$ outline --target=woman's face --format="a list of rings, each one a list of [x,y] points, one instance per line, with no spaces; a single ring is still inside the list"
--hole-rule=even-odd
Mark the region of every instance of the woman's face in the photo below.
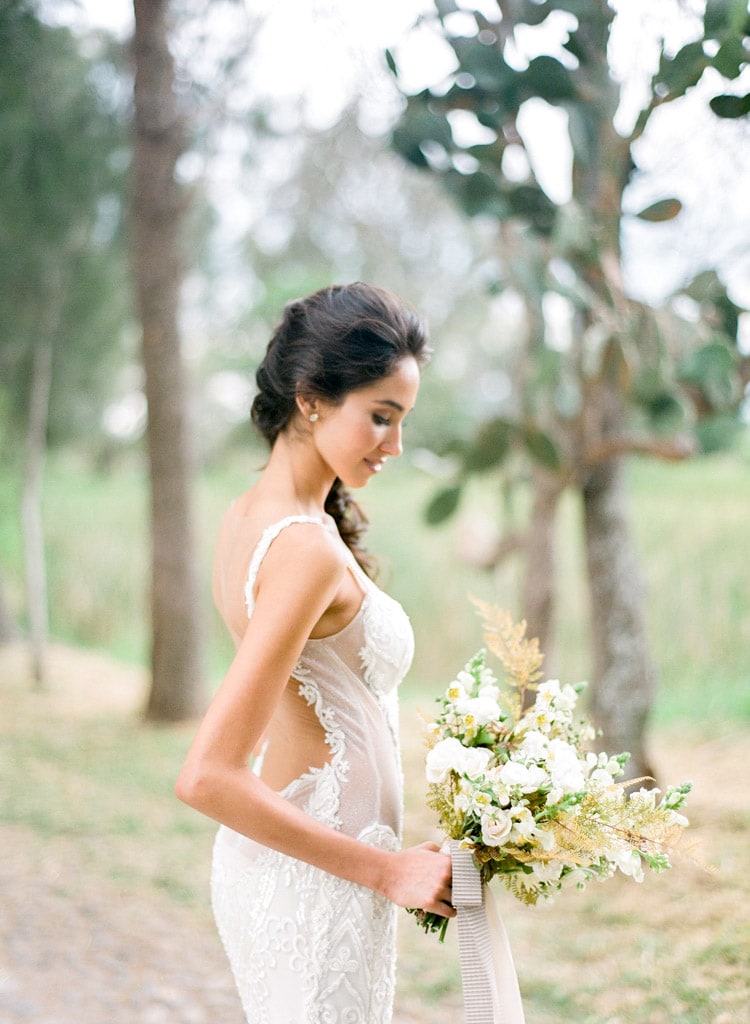
[[[341,404],[335,405],[319,400],[314,404],[314,411],[318,413],[318,420],[311,425],[312,442],[318,453],[329,469],[348,487],[362,487],[381,470],[387,458],[401,454],[402,448],[401,432],[404,419],[415,405],[420,379],[419,367],[415,359],[409,355],[400,360],[389,375],[372,384],[348,394]]]

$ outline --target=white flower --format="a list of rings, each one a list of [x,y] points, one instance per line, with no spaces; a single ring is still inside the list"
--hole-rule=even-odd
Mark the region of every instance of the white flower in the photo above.
[[[639,882],[643,881],[644,876],[642,860],[638,851],[628,848],[620,850],[612,851],[607,854],[607,858],[624,874],[633,877],[634,881]]]
[[[527,765],[520,762],[511,760],[504,765],[500,772],[501,781],[510,788],[519,788],[521,792],[529,793],[540,788],[547,780],[547,773],[540,767],[536,765]]]
[[[465,688],[458,679],[450,684],[446,691],[445,695],[446,699],[454,703],[465,700],[467,695]]]
[[[687,827],[689,824],[688,818],[676,811],[671,811],[668,816],[666,823],[671,826],[679,825],[677,826]]]
[[[560,684],[559,680],[554,679],[545,681],[539,685],[537,693],[537,701],[541,701],[545,703],[550,703],[560,695]]]
[[[553,784],[557,788],[569,793],[578,791],[584,788],[585,781],[581,765],[575,749],[563,740],[554,739],[549,742],[547,757],[547,763]]]
[[[536,828],[534,832],[533,836],[545,852],[549,853],[556,847],[557,843],[554,833],[551,830],[542,828]]]
[[[559,880],[563,869],[563,864],[558,861],[552,861],[550,862],[537,862],[533,864],[533,872],[537,879],[542,882],[555,882]]]
[[[449,771],[453,770],[460,775],[465,774],[471,776],[479,775],[486,768],[492,754],[487,748],[466,748],[456,737],[449,737],[439,742],[428,752],[426,760],[426,778],[429,783],[438,783],[443,782]]]
[[[589,778],[592,785],[607,788],[611,786],[613,782],[612,774],[605,768],[596,768],[591,774]]]
[[[527,783],[528,777],[528,770],[525,764],[515,761],[509,761],[500,769],[500,777],[502,782],[509,787],[523,787]]]
[[[450,770],[458,770],[457,765],[463,756],[464,748],[458,739],[449,737],[436,744],[428,753],[426,757],[426,777],[428,782],[438,783],[443,782]]]
[[[525,734],[519,746],[519,751],[532,760],[540,760],[545,756],[547,747],[549,740],[544,734],[536,730],[529,730]]]
[[[499,720],[501,712],[498,703],[490,697],[481,696],[475,698],[469,699],[462,703],[461,712],[465,715],[471,715],[473,718],[473,723],[480,727]]]
[[[567,712],[571,712],[577,704],[578,696],[574,687],[569,684],[563,686],[555,700],[555,704],[558,709]]]
[[[513,824],[512,837],[515,842],[526,842],[531,838],[535,830],[535,821],[533,816],[527,808],[514,808],[512,811]]]
[[[488,666],[483,666],[480,671],[479,677],[480,683],[480,695],[481,693],[481,689],[487,687],[493,687],[499,693],[497,686],[497,679],[493,671]]]
[[[656,788],[650,789],[640,788],[638,791],[631,794],[630,799],[633,801],[650,810],[654,809],[656,805],[656,797],[661,791]]]
[[[471,747],[469,748],[463,747],[464,753],[462,762],[462,766],[458,769],[459,773],[474,777],[481,775],[486,769],[492,755],[488,749],[483,747]]]
[[[500,809],[495,809],[489,814],[482,815],[481,820],[482,839],[484,844],[488,846],[500,846],[510,833],[513,825],[510,816]]]

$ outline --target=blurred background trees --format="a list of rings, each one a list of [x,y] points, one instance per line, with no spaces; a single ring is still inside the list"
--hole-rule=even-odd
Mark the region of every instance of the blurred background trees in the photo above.
[[[0,416],[5,439],[3,460],[22,467],[22,512],[26,573],[27,613],[35,676],[39,685],[44,685],[47,603],[41,508],[42,474],[47,445],[86,443],[99,428],[100,403],[114,371],[124,361],[118,335],[128,306],[120,226],[125,146],[123,122],[91,80],[91,66],[68,29],[45,25],[27,0],[7,0],[0,8],[0,45],[4,54],[0,71],[0,368],[4,386]],[[108,65],[108,53],[101,52],[101,67]]]
[[[134,83],[126,50],[96,30],[59,24],[55,5],[14,0],[2,8],[4,53],[0,274],[3,466],[14,480],[24,466],[37,510],[44,441],[70,459],[70,480],[83,463],[97,489],[107,473],[127,523],[111,525],[111,557],[61,575],[52,627],[83,642],[118,648],[126,620],[147,620],[140,589],[123,613],[121,545],[134,578],[148,575],[141,549],[154,534],[154,594],[152,634],[152,717],[180,718],[201,704],[199,638],[208,615],[191,597],[196,572],[205,581],[206,539],[194,546],[189,519],[205,517],[205,499],[192,511],[196,478],[220,492],[220,475],[238,451],[246,475],[263,462],[246,423],[254,369],[284,301],[334,280],[368,279],[398,291],[428,316],[437,350],[409,431],[418,480],[399,484],[388,510],[402,524],[431,488],[426,517],[438,527],[459,510],[461,551],[495,575],[513,552],[528,555],[517,601],[556,665],[552,641],[561,500],[577,494],[591,595],[595,712],[611,747],[632,749],[635,772],[646,768],[643,732],[655,685],[622,473],[630,452],[672,459],[726,447],[738,431],[748,361],[741,343],[742,301],[727,284],[726,267],[747,258],[740,240],[721,266],[716,224],[698,225],[690,274],[668,273],[695,215],[686,169],[673,189],[646,172],[647,152],[668,137],[664,111],[699,93],[712,120],[737,126],[735,157],[742,166],[748,28],[738,3],[710,3],[703,18],[688,10],[677,43],[655,34],[657,54],[633,101],[625,72],[615,75],[612,39],[630,12],[601,2],[440,3],[425,12],[416,31],[443,48],[442,69],[427,87],[410,88],[410,33],[376,60],[361,37],[337,38],[346,17],[314,5],[285,20],[283,10],[251,13],[239,2],[153,4],[163,61],[139,61],[150,74],[164,67],[154,106]],[[357,68],[323,113],[313,110],[312,91],[284,91],[282,58],[298,32],[318,55],[315,76],[345,50]],[[31,602],[22,601],[12,546],[14,510],[6,508],[0,530],[10,615],[32,629]],[[141,521],[147,396],[149,405],[152,493],[162,526]],[[669,279],[651,305],[638,296],[633,265],[650,261],[654,280]],[[127,176],[133,190],[133,275],[126,279],[123,228]],[[492,527],[478,529],[473,494],[492,480]],[[262,53],[274,16],[285,25],[273,61]],[[444,565],[454,565],[445,529],[435,533]],[[129,655],[147,660],[147,643],[128,641]],[[47,508],[45,522],[56,544],[57,509]],[[149,161],[161,143],[167,151],[157,170]],[[117,610],[108,618],[93,607],[109,602]],[[393,540],[394,576],[402,555]],[[443,673],[448,653],[434,655]]]
[[[527,524],[510,537],[500,535],[490,563],[522,545],[527,562],[522,607],[530,629],[548,653],[553,647],[554,567],[556,506],[565,487],[579,491],[590,594],[593,667],[592,712],[612,748],[630,750],[633,776],[653,775],[644,747],[644,726],[653,701],[654,670],[644,625],[642,587],[626,509],[623,457],[634,452],[675,460],[720,445],[736,432],[749,363],[739,350],[739,310],[715,274],[705,273],[684,291],[693,300],[689,321],[654,311],[629,295],[622,269],[622,220],[633,216],[656,223],[678,218],[683,206],[678,196],[665,194],[636,212],[627,193],[637,169],[635,147],[657,109],[681,97],[710,71],[718,74],[709,106],[720,118],[745,116],[748,99],[729,92],[747,61],[750,18],[746,5],[709,0],[697,38],[671,53],[665,40],[642,107],[627,127],[618,123],[622,86],[611,73],[609,43],[616,11],[604,0],[498,1],[496,14],[447,0],[436,0],[433,23],[454,52],[454,70],[434,86],[407,96],[406,107],[394,131],[393,144],[408,161],[437,177],[468,215],[496,221],[498,273],[492,285],[497,295],[509,292],[523,305],[523,331],[500,349],[508,390],[471,438],[456,436],[445,449],[457,454],[456,480],[436,495],[429,513],[435,522],[452,513],[468,476],[503,468],[520,448],[531,461],[520,470],[532,488]],[[554,115],[567,138],[571,158],[566,193],[554,201],[544,188],[532,147]],[[398,61],[390,56],[392,71],[398,76]]]

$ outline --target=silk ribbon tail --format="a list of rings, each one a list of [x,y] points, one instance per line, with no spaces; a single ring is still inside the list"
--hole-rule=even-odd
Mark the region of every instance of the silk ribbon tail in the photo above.
[[[460,843],[454,840],[451,844],[453,871],[453,903],[457,911],[459,949],[466,1024],[525,1024],[519,988],[508,940],[497,905],[495,895],[482,882],[470,850],[461,848]]]
[[[484,888],[485,906],[496,980],[496,989],[499,995],[500,1004],[495,1007],[495,1024],[525,1024],[524,1014],[518,981],[507,933],[500,912],[500,900],[498,890],[488,883]]]

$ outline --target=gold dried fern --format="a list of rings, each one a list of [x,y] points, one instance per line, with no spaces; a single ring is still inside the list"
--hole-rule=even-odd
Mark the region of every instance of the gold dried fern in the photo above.
[[[496,605],[487,603],[475,598],[471,598],[482,619],[484,631],[484,639],[488,648],[498,659],[504,668],[507,680],[517,690],[519,707],[523,706],[524,694],[527,689],[536,689],[536,684],[542,675],[541,668],[544,656],[539,649],[538,638],[525,638],[527,624],[525,619],[516,624],[509,612]]]

